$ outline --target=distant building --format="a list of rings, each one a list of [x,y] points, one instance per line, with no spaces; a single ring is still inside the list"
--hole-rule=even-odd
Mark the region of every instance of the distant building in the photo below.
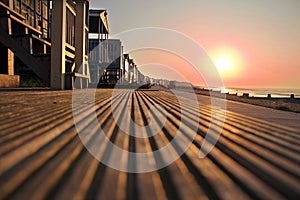
[[[103,42],[108,39],[109,33],[109,29],[107,17],[107,11],[105,10],[90,10],[89,15],[89,22],[90,26],[89,33],[89,63],[91,78],[91,83],[90,81],[91,86],[97,86],[101,78],[104,71],[105,65],[107,65],[109,62],[108,58],[107,43],[104,44]]]
[[[90,86],[94,87],[103,84],[116,84],[119,80],[119,84],[127,85],[128,84],[141,84],[145,82],[144,75],[138,71],[137,67],[132,58],[131,60],[129,54],[123,54],[123,49],[122,42],[118,39],[109,39],[109,29],[106,10],[90,10],[89,13],[89,63],[90,73],[91,79]]]
[[[89,35],[92,36],[92,35],[96,36],[95,38],[100,40],[101,41],[108,39],[109,31],[109,26],[107,16],[107,11],[105,10],[95,10],[91,9],[90,11],[89,9]]]
[[[117,39],[108,39],[103,42],[103,46],[104,46],[108,49],[104,50],[108,52],[108,61],[107,66],[104,66],[105,68],[102,74],[102,76],[101,81],[107,83],[116,83],[121,77],[124,73],[123,56],[123,49],[121,41]]]
[[[168,88],[173,89],[177,88],[176,87],[176,81],[169,81],[169,85]]]
[[[134,71],[135,73],[135,68],[136,66],[133,59],[130,59],[129,62],[129,84],[134,84],[135,82],[135,76],[133,75],[135,75]]]
[[[90,43],[91,47],[95,46],[95,48],[90,48],[91,51],[89,60],[92,77],[91,82],[94,85],[99,83],[116,83],[125,73],[124,63],[123,50],[122,44],[120,40],[116,39],[108,39],[104,40],[94,39],[90,39]]]
[[[123,82],[124,84],[128,84],[130,81],[130,59],[129,54],[124,54],[123,57],[123,64],[124,68],[123,77]]]

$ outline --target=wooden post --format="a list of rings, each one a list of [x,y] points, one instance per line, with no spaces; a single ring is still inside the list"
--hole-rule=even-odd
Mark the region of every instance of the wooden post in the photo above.
[[[8,66],[8,75],[14,75],[14,54],[9,48],[8,51],[8,55],[7,53],[8,57],[8,64],[7,62]]]
[[[249,93],[243,93],[243,97],[248,98],[249,98]]]

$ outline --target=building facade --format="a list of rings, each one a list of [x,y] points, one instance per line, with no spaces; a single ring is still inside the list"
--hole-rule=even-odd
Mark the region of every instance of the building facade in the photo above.
[[[123,47],[121,41],[117,39],[107,39],[103,40],[95,39],[90,39],[89,44],[90,42],[90,55],[89,60],[91,72],[91,83],[94,85],[98,85],[98,83],[103,84],[114,84],[118,82],[123,77],[125,73],[124,60],[123,51]]]
[[[117,39],[109,39],[104,41],[104,46],[108,49],[104,50],[108,52],[108,61],[107,66],[104,66],[105,68],[103,72],[101,81],[105,83],[111,83],[113,84],[117,82],[121,77],[124,73],[123,58],[123,49],[121,41]]]
[[[104,72],[104,67],[105,63],[108,63],[108,53],[106,50],[107,48],[103,42],[108,39],[109,31],[109,29],[107,17],[107,11],[105,10],[90,10],[89,15],[89,22],[90,26],[89,37],[89,63],[91,78],[90,86],[95,87],[97,86],[102,76],[103,70]]]
[[[109,29],[106,10],[89,10],[89,0],[0,0],[0,87],[15,87],[19,85],[20,77],[24,78],[23,72],[28,71],[53,89],[62,89],[85,88],[91,85],[96,85],[100,82],[106,84],[113,84],[121,79],[121,84],[136,84],[142,82],[143,76],[138,70],[136,65],[132,59],[123,55],[123,47],[121,41],[117,39],[108,39]]]
[[[58,0],[0,0],[0,39],[1,61],[0,74],[8,78],[21,72],[19,70],[25,67],[29,69],[49,86],[54,89],[67,89],[87,87],[90,78],[87,55],[88,55],[89,9],[89,0]],[[79,80],[77,85],[75,85],[75,79]]]

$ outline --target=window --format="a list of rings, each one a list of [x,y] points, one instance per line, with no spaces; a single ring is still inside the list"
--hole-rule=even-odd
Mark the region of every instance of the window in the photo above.
[[[13,10],[19,13],[21,13],[21,7],[20,9],[21,4],[20,1],[22,0],[14,0],[13,3]]]
[[[35,0],[24,0],[22,1],[21,10],[22,8],[21,14],[25,17],[25,21],[32,26],[36,27],[35,26],[35,22],[34,20],[35,18],[34,14],[35,8]]]
[[[75,17],[71,11],[67,9],[66,18],[67,29],[66,32],[66,42],[71,45],[74,46],[75,46]]]

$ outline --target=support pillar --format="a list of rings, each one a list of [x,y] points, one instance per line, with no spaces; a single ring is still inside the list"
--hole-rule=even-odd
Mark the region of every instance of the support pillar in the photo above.
[[[14,53],[9,49],[8,48],[8,52],[7,56],[8,54],[8,60],[7,58],[8,62],[8,75],[14,75]]]
[[[134,69],[134,82],[137,83],[137,68],[135,64]]]
[[[13,8],[13,0],[5,0],[8,1],[9,4],[8,5],[12,10]]]
[[[88,30],[86,30],[86,24],[88,12],[87,14],[89,0],[76,0],[76,18],[75,33],[76,31],[75,38],[75,46],[76,50],[75,55],[75,71],[84,75],[87,75],[87,68],[86,70],[87,65],[87,61],[85,57],[86,53],[86,48],[87,44],[85,43],[89,42],[85,40],[87,39]]]
[[[51,59],[51,78],[50,76],[51,81],[50,81],[52,90],[53,89],[65,89],[65,57],[66,23],[66,0],[61,0],[57,1],[52,1],[52,34],[51,40],[52,38]]]

